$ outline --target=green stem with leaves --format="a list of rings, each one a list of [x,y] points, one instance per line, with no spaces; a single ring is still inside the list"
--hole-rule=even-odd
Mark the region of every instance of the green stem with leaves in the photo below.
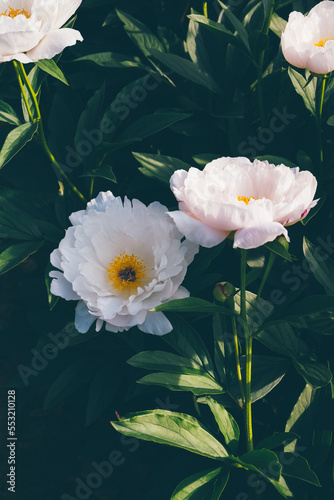
[[[244,406],[245,416],[245,424],[247,447],[247,451],[249,452],[253,450],[253,435],[252,420],[251,397],[251,381],[252,359],[252,338],[248,327],[246,303],[246,277],[247,255],[247,251],[241,248],[241,284],[240,288],[241,298],[241,318],[244,331],[246,347],[246,358],[245,381],[245,402]]]
[[[54,157],[49,148],[46,141],[43,124],[38,101],[37,96],[25,71],[24,66],[21,62],[13,61],[18,80],[27,111],[31,122],[38,122],[38,130],[37,132],[40,143],[44,151],[51,161],[52,164],[56,170],[72,191],[82,202],[86,203],[86,199],[67,176]],[[27,88],[36,112],[36,118],[34,118],[26,92]],[[63,184],[59,182],[61,190]]]

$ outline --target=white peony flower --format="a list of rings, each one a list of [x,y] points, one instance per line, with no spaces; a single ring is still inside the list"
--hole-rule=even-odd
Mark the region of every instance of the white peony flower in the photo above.
[[[179,211],[169,213],[178,228],[188,239],[205,247],[212,247],[222,242],[234,230],[234,246],[246,249],[257,248],[283,234],[288,240],[288,233],[284,226],[290,225],[304,218],[317,202],[313,200],[317,185],[315,177],[308,171],[299,172],[299,168],[289,168],[283,165],[276,166],[264,161],[255,160],[253,164],[245,157],[232,158],[224,157],[207,164],[203,171],[191,167],[189,171],[179,170],[172,175],[170,182],[172,190],[179,203]]]
[[[29,63],[44,59],[50,59],[62,51],[65,47],[70,46],[83,39],[79,31],[67,28],[60,29],[75,12],[83,0],[0,0],[0,62],[15,60],[25,63]]]
[[[147,207],[138,200],[129,201],[126,197],[123,204],[120,197],[115,198],[110,191],[100,193],[97,198],[89,202],[86,209],[72,214],[70,220],[73,226],[67,229],[65,237],[51,255],[51,263],[61,271],[51,271],[51,292],[68,300],[79,300],[76,310],[75,325],[79,332],[85,333],[96,319],[96,331],[100,330],[104,321],[106,330],[116,332],[127,330],[134,326],[147,333],[162,335],[172,330],[172,326],[163,313],[149,310],[172,299],[188,297],[190,293],[181,285],[189,265],[198,251],[198,246],[186,240],[182,241],[182,236],[166,213],[167,208],[157,202],[151,204]]]
[[[292,12],[289,17],[285,30],[281,38],[282,49],[285,59],[291,64],[300,68],[306,68],[311,72],[320,75],[326,74],[334,70],[334,1],[322,1],[313,8],[310,11],[306,16],[299,12]]]

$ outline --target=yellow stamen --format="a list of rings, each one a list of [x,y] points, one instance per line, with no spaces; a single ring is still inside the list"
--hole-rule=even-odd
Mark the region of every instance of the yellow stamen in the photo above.
[[[331,38],[327,37],[324,41],[322,37],[321,40],[318,42],[313,44],[315,45],[313,46],[324,47],[327,41],[330,40],[334,40],[333,38]]]
[[[8,6],[9,8],[9,12],[7,8],[5,12],[0,13],[0,17],[3,16],[14,18],[19,15],[23,15],[27,18],[29,18],[32,16],[24,9],[15,9],[10,6]]]
[[[110,262],[110,269],[107,269],[108,278],[113,284],[115,289],[120,291],[127,290],[133,290],[139,287],[141,283],[141,279],[145,278],[146,274],[146,269],[141,259],[140,259],[133,254],[129,255],[124,252]]]
[[[243,201],[247,206],[248,204],[251,199],[257,200],[260,198],[256,198],[252,196],[248,197],[243,196],[239,196],[237,197],[238,201]]]

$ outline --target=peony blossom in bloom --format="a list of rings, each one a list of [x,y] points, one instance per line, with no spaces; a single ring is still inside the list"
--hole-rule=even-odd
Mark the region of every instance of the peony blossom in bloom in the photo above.
[[[220,243],[234,231],[234,246],[246,249],[255,248],[275,239],[278,235],[284,235],[288,240],[288,234],[285,227],[303,219],[317,202],[313,200],[317,185],[315,177],[309,171],[299,171],[299,168],[289,168],[283,165],[276,166],[264,161],[255,160],[254,164],[244,157],[232,158],[224,157],[207,164],[203,171],[193,168],[188,171],[178,169],[172,176],[170,182],[172,190],[179,203],[179,211],[169,213],[178,228],[188,239],[205,247],[212,247]]]
[[[0,62],[15,60],[25,63],[29,63],[44,59],[50,59],[62,51],[65,47],[74,45],[78,41],[84,40],[79,31],[67,28],[60,29],[75,12],[83,0],[0,0]]]
[[[198,251],[197,245],[184,239],[166,213],[167,208],[157,202],[151,204],[147,207],[138,200],[129,201],[126,197],[123,204],[120,197],[115,198],[109,191],[100,193],[97,198],[88,203],[86,210],[74,213],[69,217],[73,227],[68,228],[65,236],[51,256],[51,263],[61,271],[51,271],[51,292],[68,300],[79,300],[76,310],[75,325],[79,332],[86,333],[96,319],[96,331],[100,330],[104,322],[106,330],[116,332],[127,330],[134,326],[147,333],[162,335],[172,330],[172,326],[164,314],[150,310],[159,305],[172,299],[188,297],[190,293],[181,285],[189,265]]]
[[[282,49],[285,59],[291,64],[299,68],[306,68],[311,72],[320,75],[326,74],[334,70],[334,1],[323,1],[318,4],[305,16],[301,13],[295,11],[290,14],[285,30],[281,38]]]

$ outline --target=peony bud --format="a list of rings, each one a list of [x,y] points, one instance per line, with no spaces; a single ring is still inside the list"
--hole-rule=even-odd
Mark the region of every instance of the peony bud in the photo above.
[[[221,282],[217,284],[216,284],[214,288],[213,293],[214,300],[218,303],[222,304],[233,297],[235,293],[235,288],[231,283],[227,282]]]

